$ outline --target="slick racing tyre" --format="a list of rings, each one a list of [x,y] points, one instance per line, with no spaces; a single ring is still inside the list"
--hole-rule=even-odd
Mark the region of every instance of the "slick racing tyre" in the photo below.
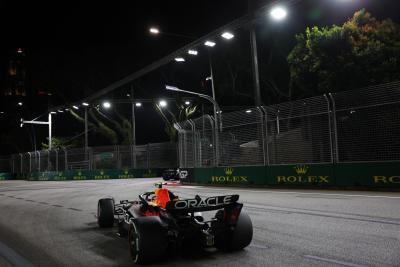
[[[151,216],[147,217],[139,217],[133,220],[133,221],[130,225],[128,234],[129,248],[130,253],[135,263],[140,264],[145,264],[157,261],[163,258],[166,252],[168,244],[166,233],[166,230],[162,226],[160,218],[156,216]]]
[[[222,232],[215,237],[215,247],[220,250],[225,251],[234,251],[242,249],[246,247],[251,243],[253,234],[253,229],[251,220],[248,214],[241,212],[240,214],[234,230],[227,229],[227,230]]]
[[[114,223],[114,200],[111,198],[103,198],[98,201],[97,218],[98,225],[103,228],[108,227],[112,227]]]

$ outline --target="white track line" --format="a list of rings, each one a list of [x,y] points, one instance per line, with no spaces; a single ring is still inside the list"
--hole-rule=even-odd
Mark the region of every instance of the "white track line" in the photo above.
[[[366,267],[365,265],[361,265],[347,262],[337,260],[326,258],[310,255],[304,255],[305,258],[312,259],[320,261],[328,262],[337,264],[345,266],[354,267]]]
[[[13,265],[11,266],[20,267],[35,267],[35,265],[34,265],[7,246],[4,243],[0,242],[0,255],[3,257]]]
[[[400,199],[400,196],[392,196],[374,195],[352,194],[347,194],[325,193],[314,193],[312,192],[308,193],[302,192],[288,191],[284,191],[262,190],[251,190],[234,188],[234,187],[228,189],[226,188],[218,188],[212,187],[214,188],[203,186],[188,186],[184,185],[179,187],[181,188],[196,189],[220,191],[241,192],[263,193],[282,194],[288,194],[307,195],[311,195],[332,196],[353,197],[375,198],[394,199]]]

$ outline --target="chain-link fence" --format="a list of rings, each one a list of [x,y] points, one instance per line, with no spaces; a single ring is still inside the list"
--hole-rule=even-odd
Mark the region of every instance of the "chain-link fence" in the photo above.
[[[272,164],[311,163],[327,163],[332,162],[332,148],[330,115],[328,98],[323,96],[316,97],[264,107],[265,115],[267,158],[267,163]]]
[[[13,155],[9,158],[0,160],[2,170],[10,171],[14,173],[23,173],[68,170],[85,169],[89,170],[106,169],[137,168],[166,168],[177,167],[177,151],[176,144],[172,143],[155,143],[151,144],[138,146],[112,146],[81,148],[58,150],[50,150],[22,153]]]
[[[215,124],[214,119],[208,115],[192,120],[176,124],[179,134],[180,167],[272,165],[285,164],[318,163],[384,161],[400,161],[400,81],[387,84],[355,90],[320,96],[268,106],[221,114],[220,123]]]
[[[5,171],[9,171],[11,168],[10,162],[10,158],[8,157],[0,157],[0,172]]]
[[[196,119],[175,124],[178,134],[178,144],[167,143],[151,144],[139,146],[115,146],[45,151],[39,151],[13,155],[11,158],[0,158],[0,170],[10,170],[15,173],[41,171],[82,169],[141,168],[190,167],[265,165],[316,163],[395,161],[400,161],[400,81],[378,86],[320,96],[268,106],[221,114],[216,122],[212,116],[206,115]]]
[[[335,104],[335,115],[337,139],[336,141],[337,159],[339,161],[353,162],[364,161],[388,161],[400,159],[400,83],[392,83],[373,87],[365,89],[334,94],[330,95]]]

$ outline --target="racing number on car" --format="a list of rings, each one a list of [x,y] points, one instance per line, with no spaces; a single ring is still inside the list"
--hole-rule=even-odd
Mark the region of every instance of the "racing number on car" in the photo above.
[[[180,171],[179,175],[180,179],[186,179],[186,178],[188,175],[188,171],[187,170],[183,170],[181,171]]]

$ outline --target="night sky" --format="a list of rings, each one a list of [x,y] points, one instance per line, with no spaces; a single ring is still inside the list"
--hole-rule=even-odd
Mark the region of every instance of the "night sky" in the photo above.
[[[26,52],[27,72],[27,88],[34,96],[36,91],[49,91],[53,96],[45,101],[38,101],[39,105],[31,105],[30,110],[32,117],[44,111],[49,107],[72,102],[82,99],[188,43],[190,40],[165,36],[154,37],[148,34],[149,26],[158,26],[163,31],[199,37],[247,13],[248,1],[238,0],[215,0],[189,1],[176,0],[172,1],[0,1],[0,15],[2,48],[0,52],[0,86],[4,86],[4,82],[9,53],[20,46]],[[399,23],[400,4],[394,0],[305,0],[303,4],[298,4],[291,17],[286,23],[273,31],[274,37],[285,43],[283,50],[290,51],[295,33],[302,32],[306,26],[342,23],[361,7],[365,7],[379,18],[391,18]],[[143,143],[164,140],[166,136],[162,132],[162,123],[155,112],[138,114],[138,122],[143,128],[150,127],[148,123],[149,119],[159,125],[152,136],[145,131],[138,133],[138,142]],[[152,81],[158,77],[149,76],[141,81],[136,96],[146,98],[163,96],[165,93],[153,88]],[[269,48],[271,35],[264,34],[262,29],[259,33],[260,43],[260,53]],[[318,20],[305,20],[307,14],[314,11],[318,13]],[[194,69],[201,76],[207,75],[207,69],[198,66]],[[242,54],[249,54],[249,47],[237,45]],[[181,67],[176,71],[182,71],[187,77],[191,77],[188,68]],[[247,45],[248,39],[246,33],[241,37],[243,44]],[[164,66],[163,70],[168,71],[177,66]],[[254,1],[256,6],[269,1]],[[226,105],[236,105],[233,100]]]
[[[148,26],[155,25],[167,32],[176,32],[197,37],[244,14],[247,4],[243,1],[224,1],[198,1],[194,4],[188,4],[188,1],[155,1],[46,1],[39,2],[32,1],[22,4],[18,1],[10,1],[5,6],[6,13],[2,23],[8,25],[4,34],[7,46],[11,49],[18,47],[25,48],[32,66],[30,73],[33,88],[49,87],[57,93],[71,100],[71,94],[94,91],[154,61],[188,42],[184,39],[166,37],[156,38],[148,35]]]

